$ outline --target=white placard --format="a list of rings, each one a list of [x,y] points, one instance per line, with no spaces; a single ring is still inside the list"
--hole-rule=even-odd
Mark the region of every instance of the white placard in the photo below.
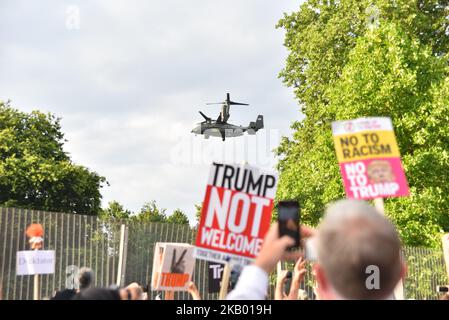
[[[28,251],[17,251],[16,268],[16,275],[24,275],[47,274],[53,274],[55,269],[55,250],[30,250]]]
[[[165,243],[157,242],[155,246],[153,265],[152,282],[152,290],[175,291],[186,291],[190,280],[192,279],[195,265],[195,259],[193,256],[194,247],[190,244],[178,243]]]

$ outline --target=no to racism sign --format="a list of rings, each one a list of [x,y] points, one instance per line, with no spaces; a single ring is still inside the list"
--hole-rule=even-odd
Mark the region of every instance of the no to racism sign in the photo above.
[[[402,166],[399,151],[395,137],[391,119],[386,117],[372,118],[362,118],[354,120],[338,121],[332,123],[332,128],[336,152],[339,163],[345,189],[348,198],[365,200],[377,198],[397,197],[410,195],[406,178]]]
[[[265,235],[269,228],[277,182],[277,177],[274,173],[264,172],[255,167],[247,165],[234,165],[213,163],[210,169],[209,178],[204,199],[196,242],[195,254],[196,258],[216,262],[225,262],[231,260],[241,264],[248,264],[258,255]]]

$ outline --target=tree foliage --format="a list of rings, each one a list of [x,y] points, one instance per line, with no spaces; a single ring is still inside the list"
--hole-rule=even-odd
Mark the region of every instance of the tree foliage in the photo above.
[[[119,202],[115,201],[111,201],[106,208],[102,209],[101,212],[100,217],[103,218],[125,219],[126,219],[130,218],[131,214],[131,212],[130,211],[125,209]]]
[[[448,62],[449,33],[447,16],[448,12],[448,1],[420,1],[400,0],[358,1],[354,0],[328,1],[309,0],[305,2],[298,12],[283,16],[278,25],[286,30],[285,46],[290,50],[285,67],[280,75],[286,84],[293,87],[305,118],[292,124],[295,131],[291,140],[284,137],[278,149],[280,178],[277,198],[294,198],[299,200],[303,208],[302,217],[306,223],[317,224],[328,202],[344,197],[344,193],[333,143],[330,125],[332,121],[368,116],[388,116],[392,118],[404,166],[411,190],[411,197],[386,200],[386,210],[396,224],[405,244],[435,246],[439,241],[438,232],[449,230],[449,183],[449,132],[447,124],[449,119]],[[369,9],[373,4],[379,13],[379,25],[374,27],[369,26]]]
[[[67,153],[63,150],[64,136],[61,131],[60,120],[51,114],[46,114],[36,111],[29,113],[21,112],[11,107],[8,103],[0,102],[0,205],[4,206],[94,215],[99,214],[101,202],[100,189],[105,181],[105,178],[82,166],[74,164]]]
[[[156,202],[155,200],[145,203],[140,211],[134,218],[138,221],[159,222],[166,222],[167,217],[165,211],[166,213],[166,209],[161,209],[157,207]]]
[[[167,216],[166,209],[160,208],[157,205],[155,200],[145,203],[139,213],[129,217],[135,221],[148,222],[173,223],[174,224],[184,224],[188,225],[189,223],[188,217],[179,209],[174,210],[171,215]]]
[[[188,225],[189,224],[189,220],[187,216],[179,209],[177,209],[166,219],[167,223],[180,224],[184,225]]]

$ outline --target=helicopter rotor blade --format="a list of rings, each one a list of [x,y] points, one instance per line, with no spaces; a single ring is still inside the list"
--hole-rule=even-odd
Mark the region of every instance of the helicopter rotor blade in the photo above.
[[[232,105],[240,105],[249,106],[249,104],[236,102],[230,101],[229,104]]]
[[[228,92],[226,96],[226,101],[222,102],[212,103],[206,103],[206,105],[243,105],[247,106],[250,105],[245,103],[235,102],[230,100],[230,95]]]

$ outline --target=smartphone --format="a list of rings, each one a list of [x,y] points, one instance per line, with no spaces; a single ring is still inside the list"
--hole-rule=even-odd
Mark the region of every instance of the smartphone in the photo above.
[[[296,201],[280,201],[278,204],[278,213],[279,235],[281,237],[286,235],[294,239],[295,241],[294,245],[290,246],[287,250],[294,250],[300,248],[300,212],[299,203]]]

